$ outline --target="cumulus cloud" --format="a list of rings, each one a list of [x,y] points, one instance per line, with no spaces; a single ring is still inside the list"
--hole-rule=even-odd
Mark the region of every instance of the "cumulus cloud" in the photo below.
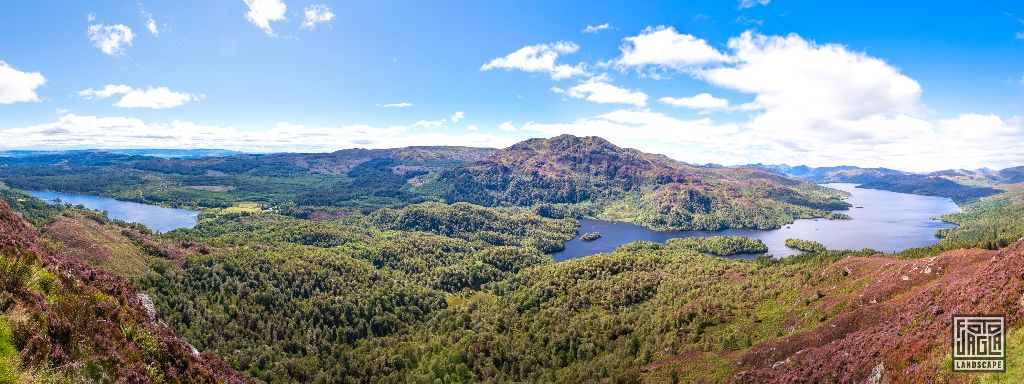
[[[546,73],[556,80],[569,78],[586,74],[585,66],[581,63],[574,66],[556,63],[559,56],[577,52],[580,48],[577,44],[570,42],[557,42],[550,44],[543,44],[527,46],[520,49],[503,57],[496,58],[484,64],[479,70],[484,71],[495,69],[517,70],[534,73]]]
[[[554,92],[565,95],[572,98],[579,99],[601,104],[628,104],[642,107],[646,105],[648,95],[641,91],[627,89],[616,86],[609,83],[607,76],[597,76],[567,89],[562,89],[557,87],[551,88]]]
[[[583,33],[596,34],[601,31],[611,29],[612,27],[609,23],[605,23],[596,26],[588,24],[581,32]]]
[[[478,131],[479,129],[479,127],[477,125],[473,124],[468,124],[466,127],[467,130],[472,131]]]
[[[661,97],[658,101],[664,104],[676,107],[681,107],[704,110],[719,109],[724,109],[729,107],[729,102],[727,99],[715,97],[708,93],[701,93],[694,96],[688,97]]]
[[[88,89],[77,92],[79,95],[88,100],[97,99],[104,99],[120,95],[119,100],[113,105],[122,108],[138,108],[163,109],[176,107],[199,100],[202,96],[172,91],[166,87],[150,87],[144,90],[135,88],[125,85],[107,85],[100,89]]]
[[[271,36],[276,36],[270,24],[271,22],[285,20],[287,8],[286,4],[280,0],[243,0],[249,9],[246,15],[246,19],[254,25],[260,28],[266,33]]]
[[[309,127],[299,124],[283,122],[261,130],[239,130],[230,126],[207,125],[181,121],[166,123],[150,123],[137,118],[85,116],[66,113],[53,122],[0,131],[0,149],[169,148],[185,148],[212,147],[251,152],[281,152],[285,151],[328,152],[346,148],[388,148],[418,145],[456,145],[482,147],[504,147],[515,143],[515,139],[479,133],[448,133],[424,131],[413,125],[399,125],[380,127],[362,124],[345,125],[334,127]]]
[[[735,64],[702,70],[695,75],[713,85],[755,95],[753,104],[764,110],[748,123],[754,128],[794,137],[812,137],[825,140],[869,139],[888,140],[892,138],[891,130],[913,134],[909,128],[917,124],[895,126],[916,118],[923,108],[920,102],[921,88],[918,83],[884,61],[859,52],[853,52],[840,45],[814,43],[794,34],[786,36],[768,36],[747,32],[729,40],[729,46],[735,59]]]
[[[335,15],[326,4],[317,4],[305,7],[304,12],[304,20],[300,28],[311,30],[315,29],[317,24],[328,23],[335,18]]]
[[[393,103],[381,105],[382,107],[387,108],[406,108],[414,106],[416,104],[405,102],[401,102],[399,103]]]
[[[454,113],[450,118],[450,119],[452,123],[457,123],[465,117],[465,113],[462,111],[461,111]]]
[[[517,129],[513,123],[512,121],[506,121],[499,124],[498,129],[502,131],[506,131],[510,132],[512,131],[516,131]]]
[[[439,120],[420,120],[414,123],[411,127],[432,128],[439,128],[444,126],[445,119]]]
[[[90,15],[88,19],[90,23],[87,30],[87,34],[94,47],[98,48],[105,54],[112,56],[119,56],[123,54],[125,47],[130,47],[135,36],[132,30],[127,26],[123,24],[107,25],[100,23],[92,24],[95,19],[95,15]]]
[[[768,5],[771,0],[739,0],[737,7],[739,9],[745,9],[752,8],[757,6],[761,6]]]
[[[0,60],[0,104],[10,104],[18,102],[33,102],[41,100],[36,92],[37,88],[45,84],[47,80],[40,72],[23,72]]]
[[[671,27],[660,26],[646,28],[639,35],[625,38],[624,43],[620,46],[621,56],[610,63],[622,69],[652,70],[661,69],[671,69],[680,70],[710,64],[722,63],[729,61],[730,57],[711,46],[704,40],[689,34],[681,34]]]

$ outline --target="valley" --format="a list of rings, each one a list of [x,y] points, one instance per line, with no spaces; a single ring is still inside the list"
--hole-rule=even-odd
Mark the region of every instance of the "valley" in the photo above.
[[[889,377],[900,378],[911,370],[930,380],[956,379],[941,368],[945,333],[915,333],[921,349],[881,361],[869,356],[852,356],[844,363],[824,367],[797,356],[831,355],[829,341],[852,343],[879,324],[906,322],[924,330],[942,330],[944,318],[923,307],[896,313],[923,290],[943,289],[944,295],[996,294],[975,286],[951,284],[1018,268],[1024,191],[1016,184],[998,184],[1006,192],[963,203],[961,212],[926,210],[957,226],[924,228],[943,236],[914,248],[813,251],[781,259],[720,257],[759,250],[774,242],[723,236],[808,223],[860,223],[862,208],[852,208],[846,192],[755,170],[706,169],[611,146],[596,139],[559,137],[550,141],[529,141],[502,151],[439,148],[381,152],[385,157],[349,152],[313,156],[289,154],[216,158],[174,159],[98,154],[71,154],[69,159],[25,157],[0,160],[1,195],[17,214],[5,216],[12,226],[23,220],[38,228],[37,252],[109,272],[151,298],[156,317],[205,356],[215,356],[247,379],[270,382],[425,381],[510,381],[581,382],[611,379],[624,382],[769,381],[778,376],[829,381],[866,378],[880,363]],[[101,195],[202,210],[196,225],[154,234],[149,228],[70,205],[50,205],[10,187],[17,186]],[[633,219],[637,226],[673,222],[683,228],[732,228],[700,238],[629,242],[595,255],[557,262],[558,254],[581,233],[580,223],[596,218]],[[72,172],[95,172],[143,182],[63,189]],[[95,350],[70,357],[84,368],[60,368],[53,375],[82,375],[85,368],[103,373],[103,352]],[[647,214],[675,219],[624,217],[617,211],[628,204],[648,204],[666,196],[673,205]],[[32,334],[32,323],[15,316],[25,305],[9,301],[4,310],[15,335]],[[7,359],[7,367],[52,366],[53,351]],[[866,212],[881,220],[866,224],[890,232],[903,220],[880,210]],[[7,250],[2,259],[52,272],[64,268],[54,261],[19,261]],[[480,198],[466,203],[452,197],[475,188]],[[38,371],[16,368],[14,376],[40,379]],[[188,188],[198,184],[232,186],[218,191]],[[333,198],[308,206],[310,192]],[[593,244],[611,241],[615,234],[603,230]],[[825,208],[849,208],[849,220]],[[870,322],[850,322],[864,313],[875,313]],[[15,336],[12,342],[21,351],[29,339]],[[925,266],[936,273],[906,275]],[[545,185],[572,185],[568,190],[549,190]],[[853,191],[853,204],[870,206]],[[1023,374],[1013,368],[995,379]],[[1008,317],[1014,331],[1019,321],[1013,313]]]

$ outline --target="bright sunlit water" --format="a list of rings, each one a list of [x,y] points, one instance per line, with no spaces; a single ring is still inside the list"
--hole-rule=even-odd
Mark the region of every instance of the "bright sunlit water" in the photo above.
[[[168,208],[89,195],[69,194],[45,191],[25,191],[30,195],[51,203],[58,199],[63,203],[81,205],[94,210],[106,211],[110,218],[142,224],[155,231],[164,232],[180,228],[191,228],[198,222],[198,212],[189,210]]]
[[[847,200],[853,207],[843,212],[850,216],[852,220],[798,220],[790,225],[774,230],[730,229],[719,231],[654,231],[634,224],[596,220],[581,220],[580,234],[598,232],[602,237],[596,241],[585,242],[577,238],[566,243],[566,250],[554,254],[555,259],[559,261],[613,251],[616,247],[629,242],[643,240],[662,243],[672,238],[740,235],[762,240],[769,249],[768,253],[778,257],[793,255],[801,252],[783,245],[786,239],[793,238],[818,241],[830,249],[858,249],[869,248],[886,252],[894,252],[909,248],[931,245],[939,240],[934,234],[939,228],[950,228],[954,225],[934,219],[946,214],[959,212],[959,207],[949,198],[916,195],[869,189],[856,188],[856,184],[837,184],[825,184],[825,186],[849,192],[853,195]]]

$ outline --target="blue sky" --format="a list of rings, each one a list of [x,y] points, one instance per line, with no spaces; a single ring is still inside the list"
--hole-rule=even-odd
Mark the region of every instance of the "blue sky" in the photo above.
[[[1024,102],[1024,7],[1020,2],[793,2],[784,0],[620,2],[492,2],[233,0],[229,1],[119,2],[68,1],[6,2],[0,4],[0,106],[0,149],[167,147],[211,147],[257,151],[327,151],[351,147],[455,144],[501,147],[525,138],[566,133],[603,136],[618,144],[664,154],[688,162],[850,164],[920,170],[1024,165],[1021,115]]]

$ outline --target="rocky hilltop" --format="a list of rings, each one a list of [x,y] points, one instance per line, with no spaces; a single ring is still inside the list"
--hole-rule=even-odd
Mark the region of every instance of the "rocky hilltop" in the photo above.
[[[749,167],[735,168],[690,165],[662,156],[616,146],[602,138],[563,135],[547,139],[529,139],[502,150],[487,158],[442,172],[433,184],[448,201],[465,201],[488,206],[534,206],[540,204],[560,204],[574,206],[601,218],[628,221],[659,229],[776,228],[797,218],[836,216],[827,211],[849,207],[841,199],[843,193]]]

